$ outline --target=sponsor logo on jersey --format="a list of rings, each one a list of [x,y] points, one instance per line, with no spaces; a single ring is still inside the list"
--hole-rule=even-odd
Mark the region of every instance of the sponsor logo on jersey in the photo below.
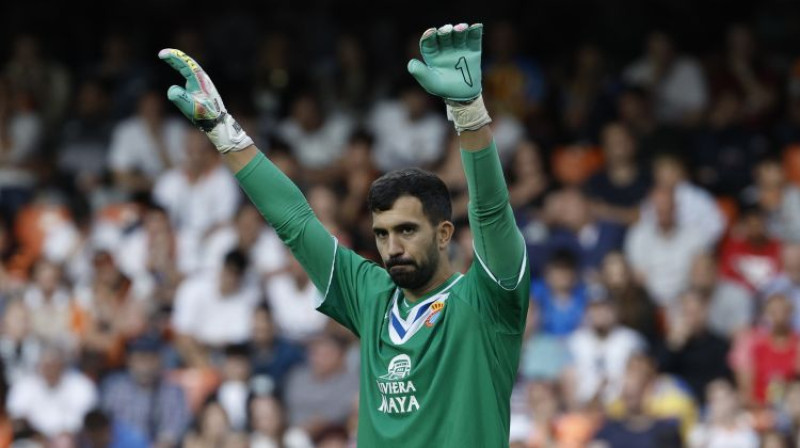
[[[387,369],[388,373],[380,377],[382,379],[391,381],[396,380],[402,380],[410,374],[411,368],[411,361],[408,355],[404,354],[396,356],[391,360]]]
[[[396,414],[409,413],[418,410],[420,406],[415,394],[417,391],[416,387],[412,381],[404,381],[411,373],[412,365],[410,357],[405,354],[400,354],[392,358],[387,368],[387,374],[381,376],[377,382],[377,386],[380,392],[381,402],[377,411],[389,414]]]
[[[430,309],[431,309],[430,313],[425,321],[425,327],[432,327],[437,321],[441,317],[441,312],[445,305],[444,301],[437,301],[431,305]]]

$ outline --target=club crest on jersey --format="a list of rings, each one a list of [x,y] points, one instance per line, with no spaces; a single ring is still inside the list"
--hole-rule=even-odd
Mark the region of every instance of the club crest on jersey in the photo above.
[[[425,321],[425,326],[431,327],[437,322],[441,315],[441,311],[442,311],[445,305],[444,301],[437,301],[431,305],[431,312]]]

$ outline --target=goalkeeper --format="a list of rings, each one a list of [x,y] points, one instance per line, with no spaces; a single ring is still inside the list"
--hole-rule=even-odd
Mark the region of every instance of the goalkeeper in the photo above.
[[[210,78],[194,60],[177,49],[163,49],[158,55],[187,79],[186,88],[171,86],[168,97],[216,146],[246,193],[299,261],[323,296],[317,309],[342,324],[360,338],[361,359],[358,432],[358,446],[383,448],[462,447],[508,447],[511,389],[516,375],[528,304],[529,272],[524,242],[514,220],[506,186],[481,95],[481,58],[482,24],[462,24],[426,30],[419,43],[424,61],[410,60],[408,70],[428,93],[442,97],[459,136],[462,158],[469,189],[469,216],[476,261],[465,275],[455,271],[446,256],[454,232],[449,191],[437,176],[415,168],[389,172],[372,183],[368,198],[376,244],[385,266],[376,265],[341,245],[317,220],[300,190],[261,153],[225,108]]]

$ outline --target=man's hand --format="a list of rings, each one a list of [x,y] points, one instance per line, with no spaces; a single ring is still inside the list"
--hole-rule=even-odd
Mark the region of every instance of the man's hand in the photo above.
[[[186,80],[186,88],[174,85],[169,88],[167,96],[192,123],[206,133],[211,141],[222,154],[231,151],[239,151],[253,144],[253,140],[243,131],[241,127],[226,110],[221,98],[210,78],[195,60],[178,49],[164,49],[159,52],[159,57],[183,75]]]
[[[408,64],[408,70],[417,80],[424,89],[430,93],[452,101],[464,102],[473,100],[481,94],[481,47],[483,24],[475,24],[471,26],[462,23],[455,26],[447,25],[438,28],[430,28],[424,32],[420,41],[420,51],[425,63],[413,58]]]
[[[413,58],[408,64],[408,70],[427,92],[444,98],[447,105],[448,118],[453,121],[458,132],[469,130],[476,130],[491,122],[481,97],[481,53],[483,24],[469,25],[462,23],[455,26],[447,25],[437,28],[431,28],[425,31],[420,40],[420,50],[425,63]]]

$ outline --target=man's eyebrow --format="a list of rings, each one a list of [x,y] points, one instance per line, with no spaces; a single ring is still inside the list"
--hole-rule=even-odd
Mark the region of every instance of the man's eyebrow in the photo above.
[[[405,221],[394,225],[389,228],[393,229],[410,228],[415,228],[413,229],[419,228],[420,224],[415,222],[407,221]],[[378,226],[374,226],[374,224],[372,228],[374,232],[375,231],[382,230],[386,230],[385,228]]]

